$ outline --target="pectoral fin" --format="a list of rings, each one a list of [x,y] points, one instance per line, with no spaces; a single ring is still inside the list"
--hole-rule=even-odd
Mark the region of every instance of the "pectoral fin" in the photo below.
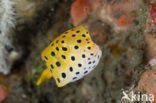
[[[52,78],[52,72],[51,74],[50,69],[46,68],[42,73],[40,77],[37,82],[37,86],[38,86],[47,80],[50,80],[48,79]]]

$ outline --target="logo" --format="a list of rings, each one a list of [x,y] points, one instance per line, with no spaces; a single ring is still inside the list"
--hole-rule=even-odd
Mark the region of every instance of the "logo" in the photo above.
[[[121,102],[123,100],[127,100],[132,102],[139,101],[148,101],[153,102],[154,100],[154,95],[152,94],[141,94],[139,91],[136,95],[132,90],[128,95],[125,91],[121,92],[123,93],[123,97],[121,98]]]

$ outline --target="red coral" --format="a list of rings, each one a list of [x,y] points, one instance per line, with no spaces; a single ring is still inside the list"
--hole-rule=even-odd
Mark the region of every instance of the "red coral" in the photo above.
[[[7,94],[7,93],[1,85],[0,86],[0,102],[1,102],[6,98]]]
[[[156,4],[155,2],[152,6],[151,11],[151,15],[155,25],[156,23]]]
[[[102,1],[103,0],[76,0],[72,5],[71,9],[71,13],[72,23],[75,27],[76,26],[89,14],[99,6]]]
[[[138,88],[141,89],[141,88],[145,90],[147,93],[155,95],[156,93],[156,70],[148,70],[144,72],[141,77],[141,80],[139,81]],[[156,103],[156,99],[155,102]]]

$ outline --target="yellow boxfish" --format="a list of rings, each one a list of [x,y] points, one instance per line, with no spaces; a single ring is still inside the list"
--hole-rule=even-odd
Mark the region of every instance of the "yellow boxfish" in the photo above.
[[[80,79],[92,71],[97,65],[102,55],[102,52],[98,45],[97,45],[92,41],[90,36],[88,30],[81,26],[74,28],[63,33],[63,34],[58,37],[52,42],[50,44],[41,54],[42,60],[46,62],[47,69],[44,70],[42,74],[37,83],[37,85],[39,85],[45,81],[53,77],[55,80],[58,87],[62,87],[71,82],[73,82]]]

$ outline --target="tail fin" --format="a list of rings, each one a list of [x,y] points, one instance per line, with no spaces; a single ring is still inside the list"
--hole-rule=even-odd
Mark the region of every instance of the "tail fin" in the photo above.
[[[52,76],[52,74],[48,68],[46,68],[42,73],[40,77],[37,82],[37,86],[38,86],[47,80],[49,80]]]

